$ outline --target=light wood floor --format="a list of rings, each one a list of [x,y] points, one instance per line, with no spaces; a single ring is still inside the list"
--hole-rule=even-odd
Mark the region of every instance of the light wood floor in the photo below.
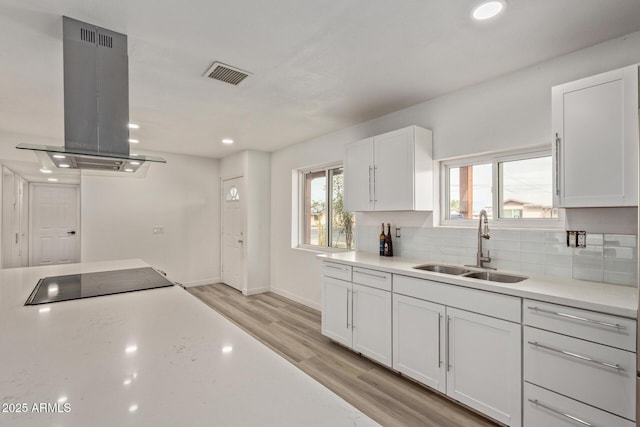
[[[320,334],[320,312],[275,294],[267,293],[246,297],[239,292],[223,284],[216,284],[189,288],[187,290],[206,304],[233,322],[303,371],[379,423],[385,426],[448,426],[455,427],[496,426],[496,424],[417,384],[333,342]]]

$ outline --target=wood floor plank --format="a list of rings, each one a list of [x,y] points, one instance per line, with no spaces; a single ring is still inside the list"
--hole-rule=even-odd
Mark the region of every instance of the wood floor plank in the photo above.
[[[190,293],[306,373],[376,421],[384,426],[471,427],[489,427],[499,425],[437,393],[414,382],[330,340],[321,334],[321,315],[318,311],[273,293],[265,293],[247,297],[222,283],[188,288]]]

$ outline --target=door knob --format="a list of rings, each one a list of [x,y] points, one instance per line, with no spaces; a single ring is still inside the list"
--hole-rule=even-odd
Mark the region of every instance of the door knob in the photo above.
[[[74,230],[72,231],[68,231],[67,234],[70,235],[75,235],[76,233],[76,231]]]
[[[240,243],[243,243],[243,240],[239,240],[236,242]]]

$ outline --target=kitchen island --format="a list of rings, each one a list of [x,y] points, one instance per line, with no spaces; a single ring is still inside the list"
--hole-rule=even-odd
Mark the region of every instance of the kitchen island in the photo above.
[[[21,426],[53,425],[58,426],[176,426],[222,425],[227,426],[304,426],[376,425],[372,420],[286,361],[178,286],[33,306],[23,306],[40,277],[135,268],[149,266],[140,259],[0,270],[0,425]]]

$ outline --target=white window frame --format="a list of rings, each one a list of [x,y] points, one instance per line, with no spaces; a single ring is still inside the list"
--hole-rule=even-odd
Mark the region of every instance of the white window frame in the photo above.
[[[485,164],[491,164],[492,170],[492,205],[493,217],[490,221],[492,226],[498,229],[502,228],[509,229],[519,228],[534,229],[546,229],[555,230],[564,228],[565,220],[563,209],[558,208],[558,218],[540,219],[516,219],[499,217],[499,192],[497,186],[499,182],[499,171],[498,164],[503,162],[523,160],[543,157],[552,156],[551,147],[545,146],[473,156],[444,160],[440,161],[440,175],[441,179],[440,198],[440,225],[456,227],[477,227],[477,219],[452,219],[446,218],[449,212],[450,200],[449,190],[450,178],[449,169],[458,167]],[[553,175],[553,169],[548,172]]]
[[[327,237],[325,245],[315,245],[304,243],[305,225],[305,174],[324,171],[326,175],[328,184],[329,171],[337,168],[341,168],[344,175],[344,166],[342,162],[334,162],[314,167],[309,167],[298,170],[298,196],[297,209],[298,215],[297,248],[316,252],[331,253],[351,252],[356,249],[336,248],[328,245],[331,240],[330,226],[327,226]],[[327,187],[326,195],[327,217],[328,222],[330,218],[329,213],[331,202],[331,195]]]

